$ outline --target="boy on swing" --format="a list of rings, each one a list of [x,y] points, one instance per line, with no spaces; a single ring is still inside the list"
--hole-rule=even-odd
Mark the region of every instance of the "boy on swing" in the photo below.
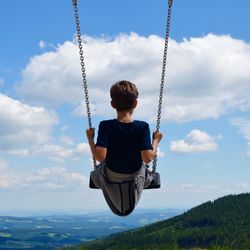
[[[149,125],[143,121],[133,120],[132,116],[133,112],[137,105],[138,91],[137,87],[132,83],[128,81],[120,81],[113,85],[110,90],[111,101],[111,105],[117,112],[117,119],[101,121],[99,125],[98,135],[96,145],[94,139],[95,129],[86,129],[88,141],[93,157],[100,162],[96,170],[91,172],[91,179],[97,187],[102,189],[105,198],[109,206],[114,213],[124,216],[132,212],[139,200],[143,188],[149,186],[153,178],[151,172],[147,169],[145,165],[153,160],[156,154],[157,147],[162,138],[162,133],[154,131],[151,143]]]

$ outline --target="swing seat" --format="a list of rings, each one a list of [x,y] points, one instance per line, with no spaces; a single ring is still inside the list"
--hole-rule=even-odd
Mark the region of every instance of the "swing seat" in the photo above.
[[[89,182],[89,188],[92,189],[99,189],[98,186],[97,188],[93,181],[90,175]]]
[[[157,172],[155,172],[153,178],[153,179],[150,185],[149,186],[144,188],[145,189],[157,189],[161,187],[160,176],[161,175]],[[92,189],[99,189],[94,183],[91,177],[89,179],[89,188]]]
[[[153,180],[152,180],[150,185],[149,186],[144,188],[145,189],[157,189],[161,187],[160,176],[161,175],[157,172],[155,172],[153,176]]]

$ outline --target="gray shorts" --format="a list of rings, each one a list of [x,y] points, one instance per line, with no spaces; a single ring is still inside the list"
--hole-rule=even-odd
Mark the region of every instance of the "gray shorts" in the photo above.
[[[141,168],[136,172],[131,174],[127,174],[117,173],[112,171],[106,166],[105,162],[101,162],[94,171],[91,172],[91,177],[94,183],[98,188],[102,189],[105,199],[111,210],[116,214],[122,216],[126,216],[132,212],[139,201],[143,190],[146,187],[148,187],[153,179],[151,172],[147,169],[145,164],[143,163]]]

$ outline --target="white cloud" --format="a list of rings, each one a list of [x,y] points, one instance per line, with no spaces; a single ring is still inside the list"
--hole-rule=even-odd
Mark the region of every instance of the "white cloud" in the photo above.
[[[42,107],[31,106],[9,97],[0,93],[0,151],[17,157],[40,156],[44,156],[50,159],[56,160],[58,162],[64,162],[65,158],[70,158],[72,160],[78,160],[83,157],[90,154],[88,144],[82,143],[77,144],[69,137],[64,134],[55,143],[55,139],[52,136],[52,126],[58,123],[58,119],[57,114]]]
[[[12,155],[22,157],[26,157],[30,155],[31,153],[32,152],[28,149],[24,148],[23,149],[9,150],[8,153]]]
[[[239,132],[247,142],[246,144],[247,144],[246,148],[245,156],[250,157],[250,120],[249,120],[246,118],[236,118],[231,120],[231,125],[235,126],[239,128]]]
[[[13,150],[13,154],[26,154],[28,150],[23,148],[29,145],[38,145],[49,141],[51,132],[52,126],[58,122],[57,116],[54,112],[46,110],[45,108],[41,107],[30,106],[0,93],[0,150]]]
[[[67,136],[65,136],[65,135],[61,137],[60,140],[61,144],[68,146],[73,146],[74,145],[74,141],[71,137]]]
[[[22,157],[39,156],[50,160],[55,161],[58,163],[65,163],[65,160],[78,161],[83,159],[83,157],[90,156],[91,154],[89,146],[87,143],[81,143],[75,144],[75,143],[71,138],[67,137],[62,137],[60,140],[60,144],[42,144],[37,147],[30,147],[30,149],[24,148],[9,150],[5,152],[13,156]],[[163,154],[161,153],[160,157]]]
[[[75,103],[75,100],[80,100],[81,87],[79,66],[78,53],[74,44],[70,42],[66,42],[61,46],[59,46],[55,52],[46,52],[41,55],[33,57],[22,73],[23,77],[19,87],[19,92],[29,100],[38,101],[39,104],[46,105],[47,103],[54,104],[65,102]]]
[[[250,45],[240,40],[234,39],[226,34],[220,36],[209,34],[203,37],[193,38],[180,42],[170,41],[168,61],[168,68],[166,92],[168,93],[164,99],[162,119],[179,122],[219,117],[221,115],[236,109],[243,111],[249,110],[250,106],[249,96],[250,88]],[[86,67],[91,102],[93,106],[93,112],[97,115],[112,115],[112,110],[109,106],[109,89],[111,84],[122,79],[129,79],[138,85],[140,92],[140,99],[136,114],[139,118],[151,120],[155,120],[158,96],[163,44],[163,39],[154,35],[145,37],[132,33],[128,35],[122,34],[117,36],[112,39],[104,37],[94,38],[87,36],[83,36]],[[47,52],[41,55],[33,57],[22,73],[22,79],[17,87],[18,91],[26,100],[45,105],[59,105],[66,102],[77,106],[83,98],[80,75],[79,57],[77,46],[74,42],[67,41],[51,52]],[[79,114],[79,109],[74,112]]]
[[[218,146],[215,142],[215,137],[213,137],[209,135],[205,132],[195,129],[190,132],[183,140],[172,141],[171,143],[171,147],[170,148],[172,152],[177,153],[192,153],[203,152],[214,151],[216,150]]]
[[[17,170],[11,167],[7,162],[0,158],[0,189],[11,190],[30,189],[30,188],[38,190],[49,190],[53,191],[54,190],[58,191],[73,190],[79,188],[87,187],[88,183],[88,178],[78,172],[70,171],[66,168],[60,167],[42,168],[35,171],[25,170]]]
[[[59,167],[55,167],[51,168],[45,168],[40,170],[39,169],[37,173],[33,175],[29,175],[26,179],[26,181],[27,185],[31,185],[34,187],[38,187],[39,189],[46,190],[65,190],[74,189],[84,185],[86,186],[88,182],[88,178],[79,173],[75,172],[71,172],[65,168]]]
[[[90,149],[88,144],[84,142],[80,143],[75,143],[75,141],[71,137],[64,135],[59,138],[59,143],[57,144],[44,144],[34,150],[33,153],[35,155],[42,156],[58,162],[64,163],[66,159],[69,159],[74,161],[82,159],[83,157],[90,156],[91,154]]]
[[[50,159],[54,160],[58,162],[64,162],[65,159],[69,158],[73,160],[78,160],[83,157],[87,155],[90,155],[90,152],[89,145],[85,143],[80,143],[76,145],[68,144],[65,145],[61,144],[62,145],[54,144],[45,144],[43,145],[34,152],[34,154],[45,156]],[[70,143],[75,143],[72,141],[70,141]]]

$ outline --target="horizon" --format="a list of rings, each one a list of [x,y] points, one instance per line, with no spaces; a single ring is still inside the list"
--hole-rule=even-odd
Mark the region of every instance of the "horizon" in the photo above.
[[[86,210],[87,211],[79,210],[80,209],[72,210],[55,209],[53,210],[18,210],[12,209],[14,210],[0,210],[0,217],[9,217],[7,216],[14,217],[31,217],[56,216],[84,216],[102,214],[113,216],[112,212],[108,209],[103,210],[94,209],[90,212]],[[140,214],[146,212],[151,212],[170,211],[185,211],[190,209],[192,208],[184,207],[186,208],[182,207],[156,208],[145,208],[141,207],[143,208],[138,208],[134,210],[134,212],[130,215]]]
[[[112,217],[118,217],[109,210],[111,209],[92,209],[92,211],[91,212],[78,209],[68,210],[59,209],[49,210],[19,210],[13,209],[11,210],[0,210],[0,217],[18,217],[22,218],[29,217],[46,217],[53,216],[57,217],[64,216],[89,216],[98,215],[102,214],[111,216]],[[154,208],[146,207],[137,207],[132,214],[128,215],[127,217],[132,216],[137,214],[141,214],[147,212],[158,212],[163,211],[161,212],[173,211],[178,212],[176,211],[181,211],[181,214],[194,208],[204,204],[208,202],[213,202],[219,199],[228,197],[232,195],[235,195],[250,194],[250,192],[246,192],[244,193],[234,194],[230,194],[220,197],[218,197],[212,200],[208,200],[195,206],[191,207],[165,207],[167,208],[161,207]],[[126,219],[126,216],[122,218]]]

